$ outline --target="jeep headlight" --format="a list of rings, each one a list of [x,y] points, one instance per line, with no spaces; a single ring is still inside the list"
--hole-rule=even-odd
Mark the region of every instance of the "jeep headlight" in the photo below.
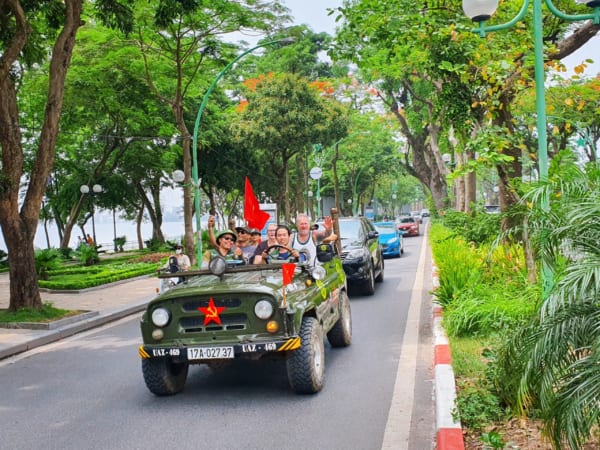
[[[325,278],[326,274],[326,270],[321,266],[315,266],[312,270],[311,274],[314,279],[317,280],[322,280]]]
[[[164,308],[158,308],[153,311],[151,316],[152,322],[155,326],[162,327],[166,326],[168,323],[170,319],[170,314],[168,310]]]
[[[274,310],[273,305],[270,301],[262,299],[264,300],[260,300],[255,304],[254,311],[257,317],[264,320],[269,319],[272,315]]]

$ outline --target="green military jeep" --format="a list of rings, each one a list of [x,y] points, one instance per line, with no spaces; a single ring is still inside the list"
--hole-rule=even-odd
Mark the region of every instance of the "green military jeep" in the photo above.
[[[144,380],[149,390],[159,396],[176,394],[184,388],[190,364],[206,364],[215,369],[237,358],[259,359],[266,356],[285,357],[289,382],[296,393],[316,393],[323,387],[325,362],[324,339],[325,333],[332,347],[344,347],[350,345],[352,337],[351,311],[343,268],[335,246],[331,244],[319,244],[317,250],[317,264],[313,267],[307,262],[290,263],[272,262],[267,264],[235,266],[220,258],[213,258],[208,270],[184,272],[185,281],[159,295],[149,303],[141,322],[141,330],[144,344],[139,347]]]

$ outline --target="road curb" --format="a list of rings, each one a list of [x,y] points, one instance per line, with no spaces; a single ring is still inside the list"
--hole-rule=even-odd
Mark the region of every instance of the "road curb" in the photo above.
[[[117,308],[100,313],[93,317],[89,317],[77,322],[70,323],[56,329],[40,331],[40,335],[30,339],[25,342],[8,347],[0,350],[0,360],[45,345],[55,342],[73,335],[93,328],[98,327],[136,313],[143,311],[154,296],[151,296],[145,299],[124,307]]]
[[[456,387],[451,358],[451,353],[448,339],[442,325],[443,308],[437,303],[434,295],[432,308],[433,314],[434,372],[436,406],[436,450],[465,450],[461,422],[453,418],[452,413],[456,404]],[[434,289],[439,287],[439,279],[436,266],[432,267],[432,282]]]

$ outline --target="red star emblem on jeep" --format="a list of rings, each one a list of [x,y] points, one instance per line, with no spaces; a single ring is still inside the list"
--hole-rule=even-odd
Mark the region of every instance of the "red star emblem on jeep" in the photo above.
[[[205,314],[204,325],[210,324],[208,323],[213,322],[221,326],[221,320],[219,314],[224,311],[227,307],[217,307],[214,303],[213,299],[211,296],[207,307],[198,307],[198,310]]]

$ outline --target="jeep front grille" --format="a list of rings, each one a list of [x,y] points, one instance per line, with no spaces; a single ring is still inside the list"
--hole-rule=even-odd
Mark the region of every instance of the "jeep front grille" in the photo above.
[[[243,330],[247,328],[247,318],[245,314],[222,314],[220,317],[221,323],[220,325],[212,322],[204,326],[204,316],[196,317],[182,317],[179,321],[180,326],[185,333],[198,333],[218,331]]]
[[[199,307],[207,307],[209,303],[210,297],[200,299],[196,298],[191,299],[187,299],[183,302],[182,307],[184,312],[197,312]],[[221,307],[232,308],[236,308],[241,306],[242,302],[241,298],[235,297],[231,297],[229,298],[214,298],[214,302],[215,306]]]

